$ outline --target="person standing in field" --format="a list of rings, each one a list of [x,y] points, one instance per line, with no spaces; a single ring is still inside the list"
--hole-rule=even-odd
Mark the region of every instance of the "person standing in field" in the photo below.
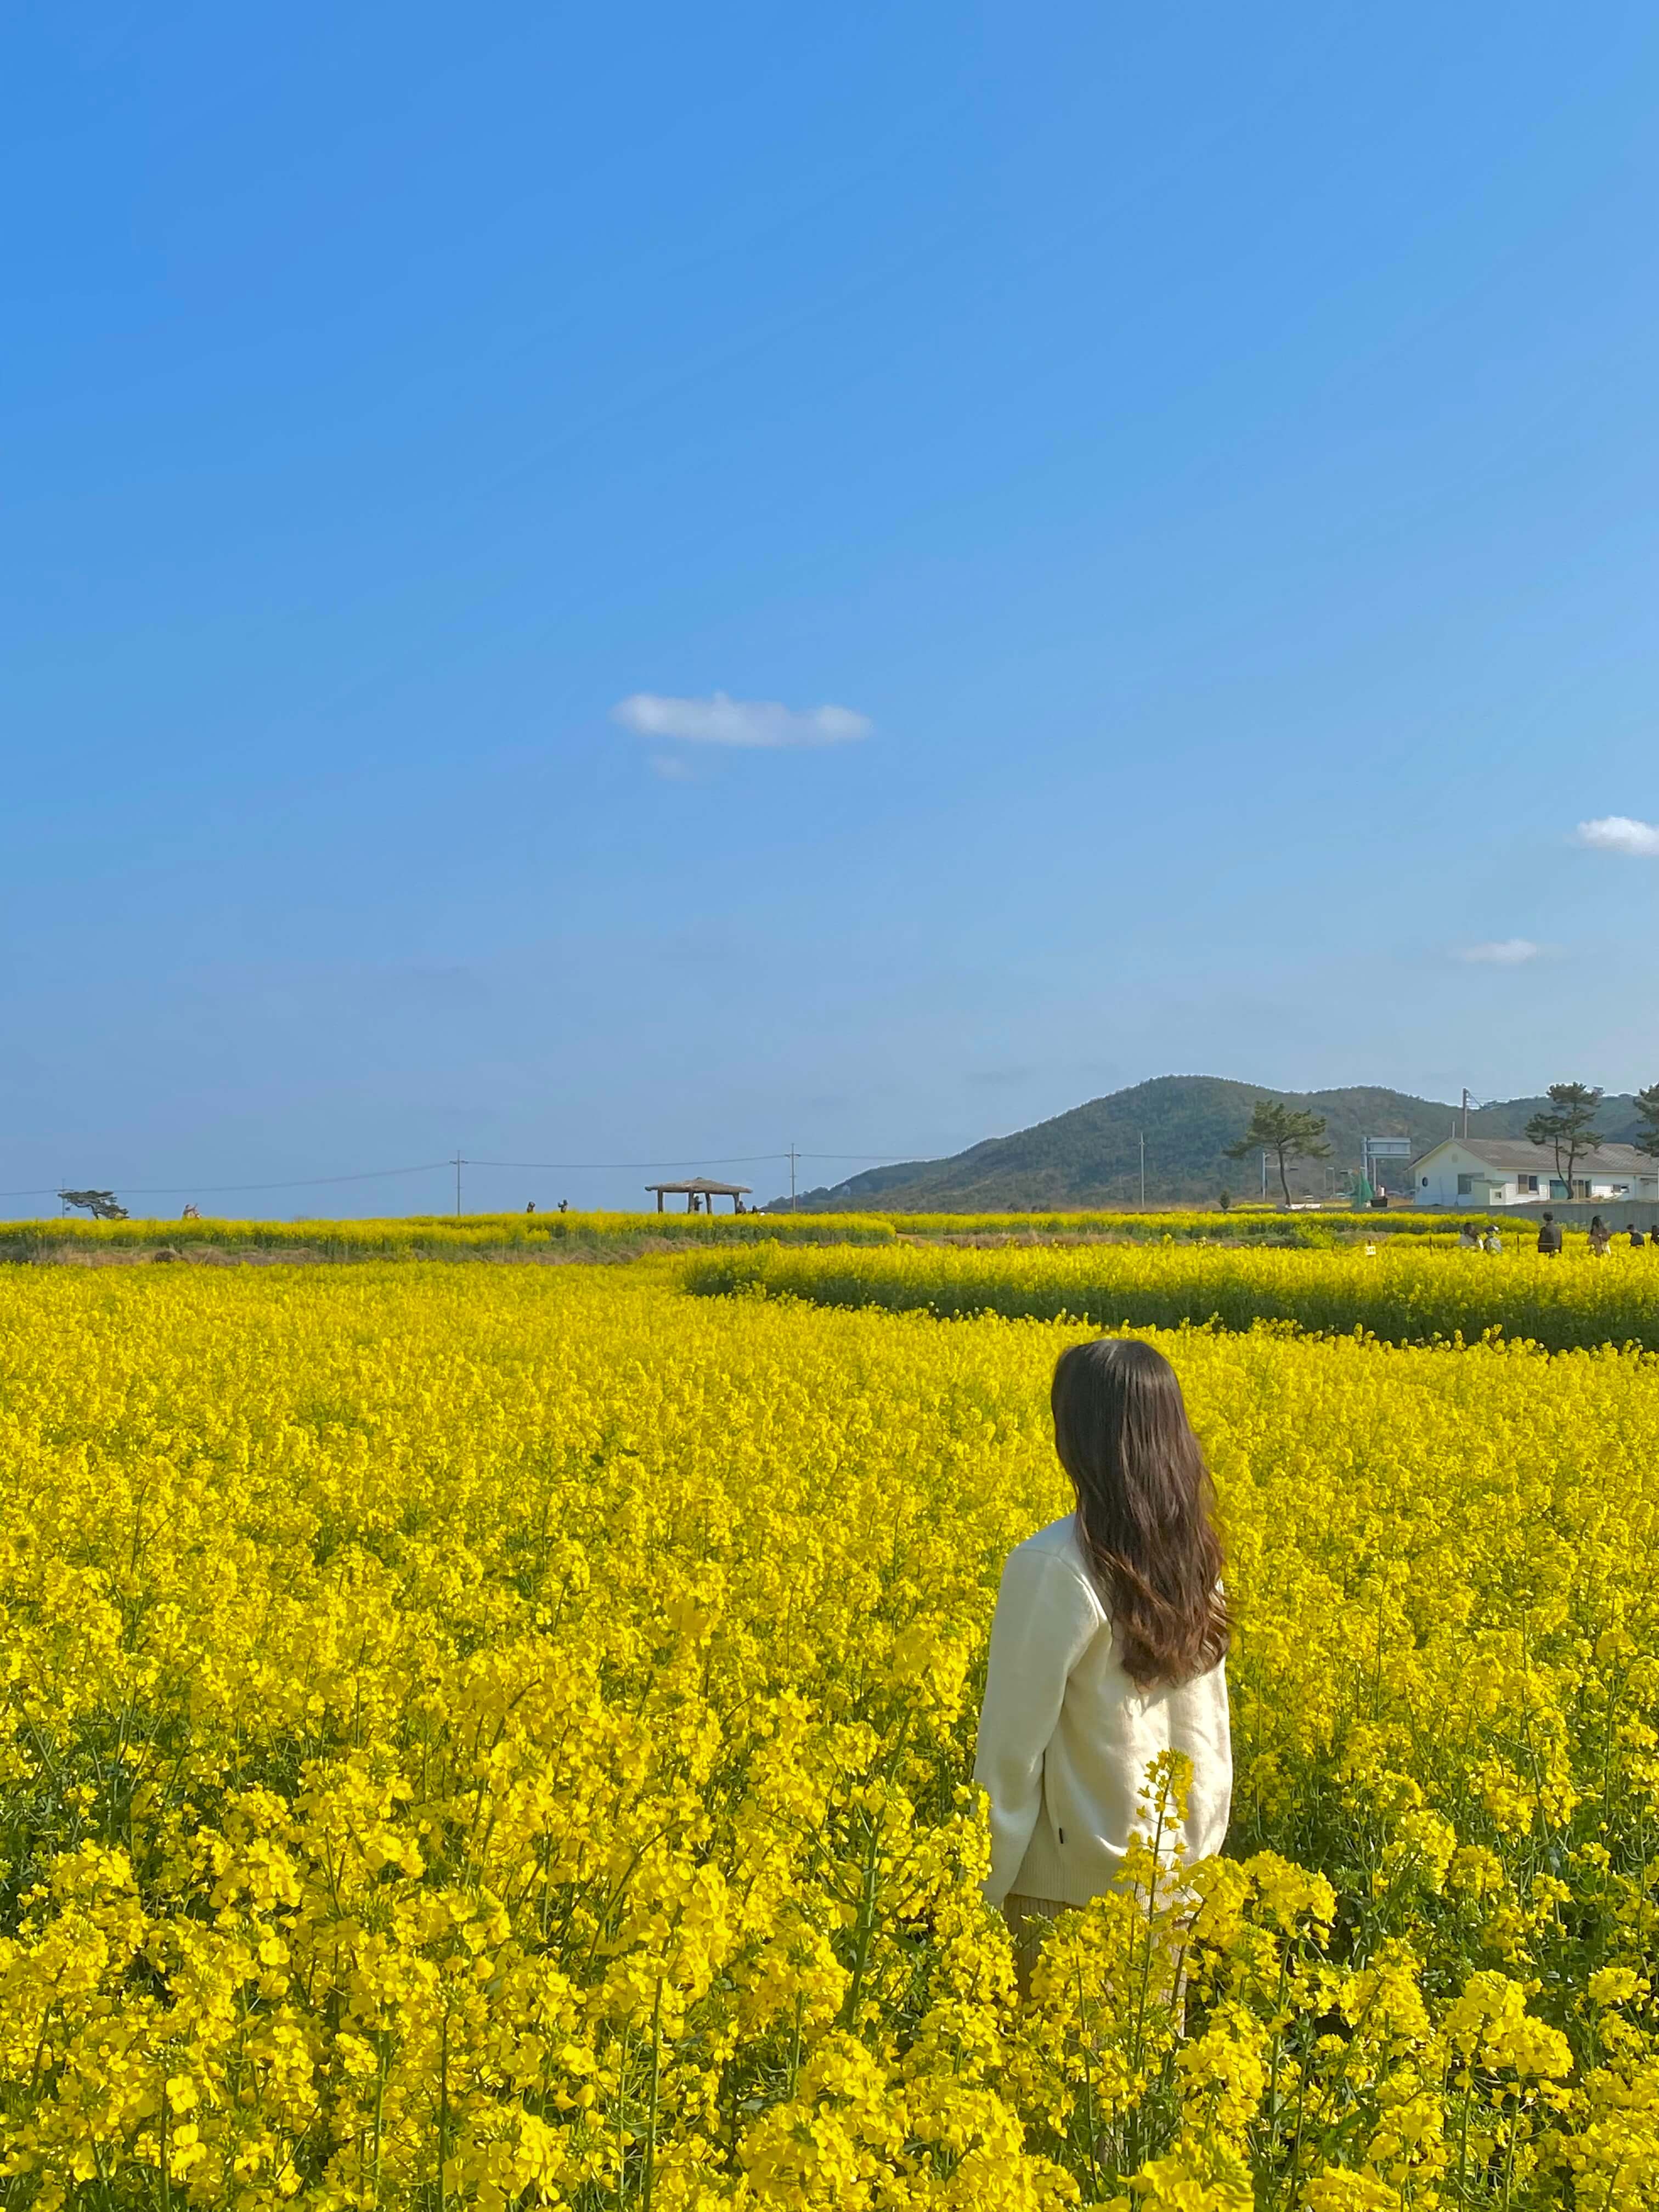
[[[1537,1249],[1540,1255],[1553,1257],[1560,1255],[1563,1245],[1562,1231],[1550,1211],[1547,1209],[1541,1216],[1538,1235]]]
[[[1627,1235],[1632,1249],[1643,1248],[1645,1241],[1642,1231],[1634,1224],[1627,1224]]]
[[[973,1772],[988,1797],[992,1864],[984,1894],[1002,1910],[1013,1935],[1022,1994],[1027,1991],[1043,1923],[1113,1888],[1125,1861],[1150,1763],[1168,1750],[1183,1753],[1192,1767],[1183,1839],[1188,1863],[1218,1850],[1230,1820],[1232,1765],[1224,1663],[1230,1637],[1212,1486],[1173,1369],[1159,1352],[1140,1340],[1099,1339],[1066,1349],[1055,1367],[1051,1395],[1056,1452],[1075,1492],[1075,1510],[1015,1547],[1002,1570]]]
[[[1606,1227],[1598,1213],[1593,1216],[1589,1232],[1589,1249],[1592,1255],[1598,1258],[1606,1256],[1611,1243],[1611,1233]]]

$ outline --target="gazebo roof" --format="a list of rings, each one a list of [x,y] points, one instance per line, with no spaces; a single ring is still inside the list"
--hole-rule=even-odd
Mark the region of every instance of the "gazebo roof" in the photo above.
[[[751,1187],[737,1185],[714,1181],[703,1176],[685,1181],[665,1182],[645,1186],[647,1191],[667,1194],[716,1194],[733,1197],[750,1194]]]

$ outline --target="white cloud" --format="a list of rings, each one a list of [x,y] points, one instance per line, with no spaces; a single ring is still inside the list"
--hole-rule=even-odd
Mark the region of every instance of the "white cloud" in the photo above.
[[[705,698],[683,698],[642,693],[631,694],[611,708],[611,720],[640,736],[750,749],[823,746],[864,738],[872,733],[873,725],[866,716],[842,707],[828,704],[808,709],[793,709],[775,702],[744,702],[718,691]]]
[[[1659,857],[1659,826],[1624,816],[1610,816],[1580,823],[1573,841],[1582,847],[1620,853],[1635,857]]]
[[[1455,957],[1465,962],[1516,967],[1537,958],[1543,949],[1537,943],[1521,938],[1485,942],[1458,950]]]

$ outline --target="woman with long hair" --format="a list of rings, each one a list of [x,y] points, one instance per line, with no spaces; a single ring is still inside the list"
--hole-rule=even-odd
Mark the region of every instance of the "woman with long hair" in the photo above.
[[[995,1612],[974,1775],[990,1799],[991,1869],[984,1892],[1009,1920],[1025,1986],[1036,1942],[1026,1929],[1111,1890],[1122,1869],[1151,1762],[1169,1750],[1183,1753],[1192,1767],[1182,1841],[1188,1863],[1219,1849],[1231,1814],[1231,1753],[1224,1663],[1230,1638],[1212,1486],[1172,1366],[1146,1342],[1103,1338],[1067,1348],[1057,1363],[1051,1391],[1056,1452],[1075,1492],[1075,1510],[1019,1544],[1005,1563]]]

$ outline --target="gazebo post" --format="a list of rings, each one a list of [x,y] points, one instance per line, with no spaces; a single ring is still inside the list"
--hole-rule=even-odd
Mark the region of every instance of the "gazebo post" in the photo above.
[[[659,1214],[664,1211],[664,1195],[662,1188],[659,1187],[656,1194],[656,1209]]]

